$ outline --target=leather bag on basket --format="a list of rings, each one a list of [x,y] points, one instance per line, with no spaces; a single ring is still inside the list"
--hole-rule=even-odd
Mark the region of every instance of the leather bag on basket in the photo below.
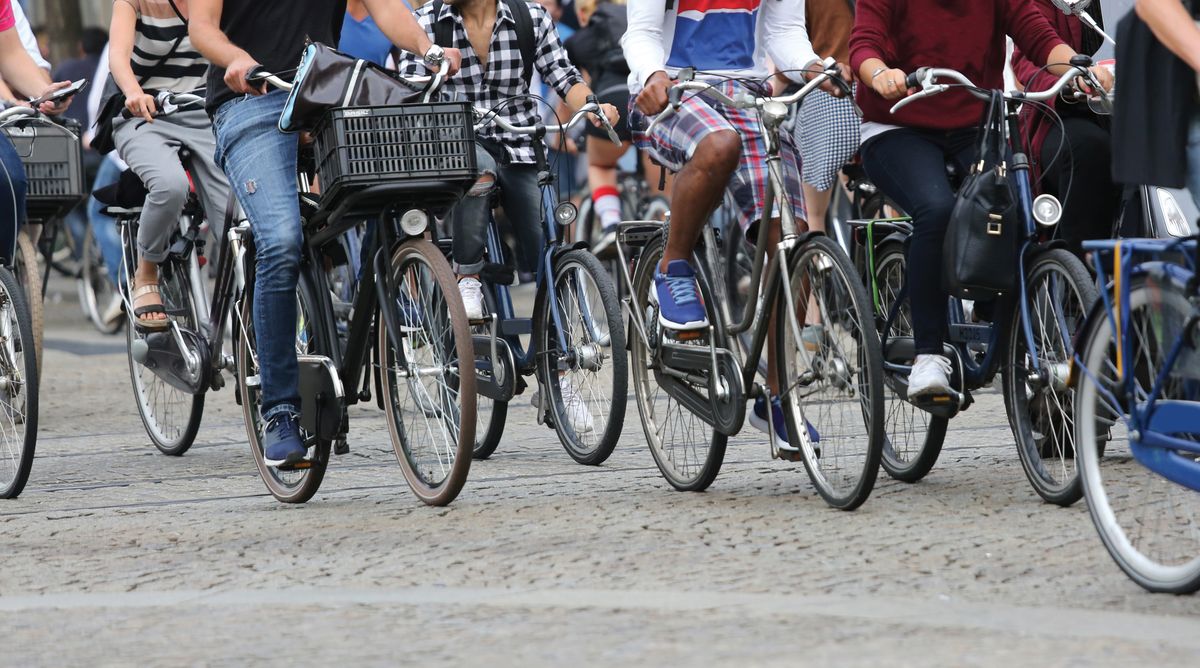
[[[311,130],[328,110],[339,107],[355,107],[396,105],[413,101],[422,91],[372,63],[345,55],[323,44],[311,43],[305,49],[295,79],[295,83],[279,121],[279,129],[284,132]]]
[[[966,299],[984,299],[1013,290],[1016,285],[1016,255],[1020,224],[1014,192],[1009,181],[1004,138],[1004,101],[1000,93],[996,91],[989,102],[981,132],[978,157],[960,188],[944,242],[943,283],[949,294]]]

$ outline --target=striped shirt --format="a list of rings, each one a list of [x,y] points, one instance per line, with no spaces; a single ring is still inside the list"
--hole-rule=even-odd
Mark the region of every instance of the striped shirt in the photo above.
[[[168,0],[114,0],[129,4],[137,13],[138,19],[131,61],[132,72],[142,81],[142,90],[185,92],[194,90],[203,86],[208,63],[192,46],[187,29],[187,0],[173,0],[182,17],[177,13]],[[177,41],[180,41],[171,57],[163,61],[163,57],[171,52]]]

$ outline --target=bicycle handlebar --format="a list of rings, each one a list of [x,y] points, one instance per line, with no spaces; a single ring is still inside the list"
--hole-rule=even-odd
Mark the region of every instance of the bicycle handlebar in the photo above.
[[[174,93],[167,91],[161,91],[154,97],[157,110],[153,115],[157,117],[168,116],[185,109],[204,105],[205,97],[191,93]],[[127,108],[121,111],[121,117],[125,119],[135,118],[135,114]]]
[[[619,145],[621,141],[603,113],[599,103],[594,96],[589,96],[589,102],[575,112],[567,122],[562,124],[539,124],[523,126],[514,125],[500,115],[493,109],[484,109],[476,107],[474,111],[478,119],[474,125],[474,129],[477,133],[492,122],[504,130],[515,134],[534,135],[540,132],[553,133],[565,133],[582,121],[588,114],[594,114],[602,120],[602,126],[608,134],[610,140]]]
[[[429,76],[407,77],[399,77],[405,82],[414,86],[426,86],[421,99],[422,104],[430,102],[434,94],[438,91],[449,76],[450,61],[444,61],[438,71]],[[289,82],[268,71],[260,65],[253,68],[246,74],[245,81],[250,84],[265,83],[285,91],[292,91],[295,82]]]
[[[894,114],[902,108],[920,99],[928,98],[946,91],[953,87],[962,87],[978,99],[989,99],[990,92],[980,88],[962,73],[952,69],[922,67],[907,75],[905,85],[909,88],[920,88],[921,90],[899,101],[891,108],[890,113]],[[1086,65],[1079,63],[1072,63],[1069,70],[1065,73],[1047,90],[1036,92],[1013,91],[1004,93],[1005,98],[1038,102],[1051,99],[1078,77],[1083,77],[1096,88],[1100,88]],[[949,79],[955,83],[935,83],[939,79]]]
[[[761,109],[765,104],[776,103],[790,105],[803,99],[827,80],[839,78],[840,74],[834,58],[830,57],[821,62],[822,71],[797,91],[789,95],[777,96],[763,96],[748,92],[739,93],[732,97],[725,94],[708,81],[691,79],[682,80],[672,85],[668,92],[669,102],[668,107],[658,114],[645,131],[648,135],[655,127],[678,111],[682,103],[682,94],[687,91],[704,92],[710,94],[725,106],[741,109]],[[695,74],[690,72],[686,77]]]

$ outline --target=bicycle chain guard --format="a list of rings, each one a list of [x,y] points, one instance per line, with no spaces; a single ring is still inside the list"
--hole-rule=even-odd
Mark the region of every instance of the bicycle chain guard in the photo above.
[[[713,349],[710,339],[705,341],[709,345],[687,345],[660,339],[660,367],[655,370],[657,382],[674,398],[695,415],[724,435],[734,435],[740,431],[745,418],[745,398],[740,371],[735,356],[727,349]],[[702,396],[692,388],[697,385],[706,385],[707,396]]]

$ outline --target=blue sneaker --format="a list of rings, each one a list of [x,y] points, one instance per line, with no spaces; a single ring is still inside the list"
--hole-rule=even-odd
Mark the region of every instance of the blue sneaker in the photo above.
[[[263,456],[266,464],[275,467],[292,466],[302,461],[307,454],[307,450],[301,439],[296,416],[290,413],[283,413],[272,418],[265,429],[263,445],[264,449]]]
[[[707,328],[708,322],[703,301],[697,285],[695,272],[686,260],[673,260],[668,263],[666,274],[662,273],[656,268],[654,277],[657,302],[659,306],[659,321],[661,326],[673,330],[689,330]]]
[[[772,422],[776,436],[784,445],[789,443],[786,421],[783,412],[780,397],[773,397],[771,402],[772,410]],[[766,403],[764,397],[758,397],[755,402],[753,410],[750,416],[752,426],[767,434]],[[820,434],[806,418],[805,423],[810,441],[815,445],[820,442]]]

